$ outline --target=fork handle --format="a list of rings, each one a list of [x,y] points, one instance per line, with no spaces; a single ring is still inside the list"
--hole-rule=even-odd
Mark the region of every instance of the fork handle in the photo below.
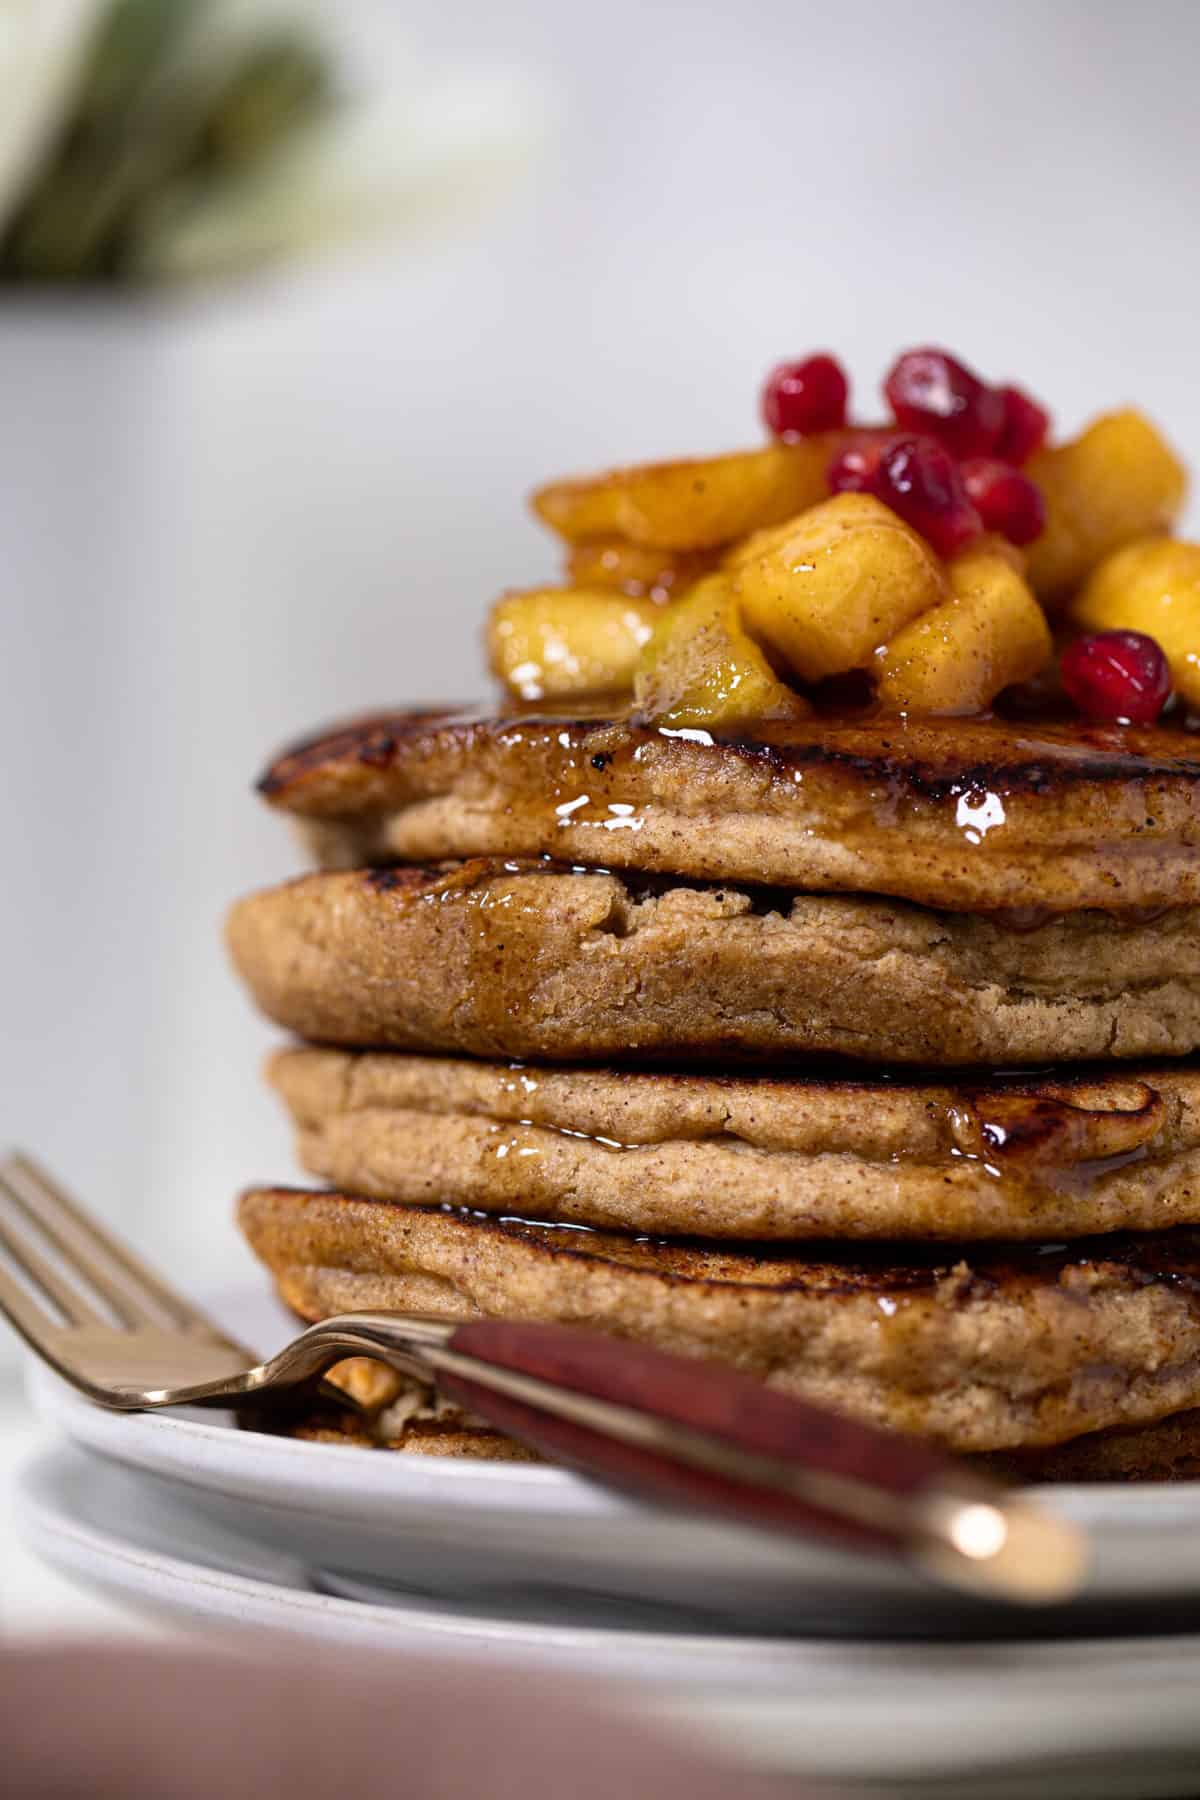
[[[1007,1491],[918,1442],[870,1427],[788,1395],[720,1365],[702,1363],[568,1326],[482,1320],[459,1325],[446,1342],[457,1367],[439,1367],[438,1386],[481,1418],[584,1472],[647,1497],[735,1515],[741,1520],[880,1550],[910,1550],[929,1530],[940,1497],[951,1496],[957,1504],[1005,1500]],[[585,1414],[568,1418],[544,1405],[495,1390],[488,1370],[532,1377],[560,1392],[630,1411],[641,1420],[640,1443],[616,1436]],[[464,1374],[460,1356],[486,1367]]]

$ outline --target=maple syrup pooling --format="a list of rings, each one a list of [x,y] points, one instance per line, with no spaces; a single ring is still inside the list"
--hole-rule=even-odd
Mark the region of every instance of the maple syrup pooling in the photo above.
[[[816,749],[806,758],[795,743],[795,722],[766,719],[749,722],[737,730],[691,727],[671,728],[635,719],[643,740],[630,745],[624,721],[614,725],[612,748],[594,739],[581,744],[574,733],[585,717],[568,725],[531,715],[503,722],[499,735],[509,743],[528,743],[533,736],[554,741],[565,755],[550,789],[553,813],[560,826],[590,826],[607,833],[641,830],[645,808],[632,801],[593,794],[600,776],[619,779],[621,768],[642,763],[656,738],[710,749],[721,745],[748,758],[791,764],[777,770],[798,786],[805,780],[805,762],[818,760]],[[965,843],[974,847],[1007,821],[1003,797],[970,772],[958,784],[950,783],[943,798],[953,802],[955,821]],[[901,805],[908,783],[900,776],[882,779],[876,798],[876,809],[885,813],[891,823],[899,823]],[[1050,750],[1031,740],[1025,747],[1034,759]],[[897,736],[904,736],[904,717],[895,720]],[[880,747],[886,752],[891,746],[885,738]]]
[[[580,706],[569,719],[550,706],[496,718],[481,709],[446,715],[439,723],[491,732],[502,746],[554,749],[553,771],[537,801],[547,802],[559,826],[588,827],[607,836],[641,831],[648,806],[620,794],[621,771],[639,766],[661,742],[729,750],[774,778],[801,786],[810,770],[869,772],[872,779],[871,809],[879,826],[899,825],[913,801],[949,807],[963,846],[980,848],[1009,822],[1009,808],[1015,795],[1036,796],[1068,776],[1096,784],[1122,799],[1131,831],[1153,831],[1156,822],[1143,786],[1149,773],[1200,776],[1200,761],[1192,760],[1190,720],[1153,735],[1190,749],[1175,767],[1147,768],[1147,754],[1126,727],[1064,717],[1054,705],[1025,710],[1018,718],[992,713],[931,721],[884,715],[872,704],[814,719],[812,738],[795,721],[763,718],[733,728],[669,728],[635,715],[614,717],[611,706]],[[951,764],[924,764],[914,749],[933,725],[942,750],[952,747]],[[868,744],[858,742],[856,728],[879,728],[885,729]],[[996,762],[997,744],[986,735],[995,728],[1008,754]],[[822,732],[822,725],[845,727],[845,742]]]
[[[992,715],[931,719],[845,708],[795,721],[755,720],[732,730],[672,729],[599,705],[564,713],[539,706],[490,717],[478,711],[375,715],[292,749],[276,760],[259,784],[270,800],[328,832],[332,860],[380,863],[463,837],[480,851],[699,874],[720,880],[782,881],[798,889],[881,892],[917,904],[974,913],[1029,905],[1110,910],[1200,903],[1200,766],[1195,737],[1181,728],[1140,728]]]

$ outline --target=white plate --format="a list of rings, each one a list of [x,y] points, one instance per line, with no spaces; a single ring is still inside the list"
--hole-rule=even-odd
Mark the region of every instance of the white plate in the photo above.
[[[1058,1800],[1193,1794],[1200,1747],[1200,1636],[1100,1642],[916,1645],[839,1643],[580,1627],[566,1610],[552,1623],[433,1605],[396,1594],[386,1607],[315,1593],[294,1558],[198,1518],[180,1493],[72,1448],[39,1453],[17,1480],[17,1519],[23,1538],[55,1567],[137,1608],[191,1627],[253,1633],[339,1650],[492,1661],[533,1672],[570,1671],[610,1682],[614,1703],[643,1706],[741,1763],[851,1782],[850,1792],[1007,1800],[1053,1792]]]
[[[99,1411],[40,1368],[34,1368],[31,1388],[39,1410],[77,1443],[185,1489],[213,1522],[285,1549],[308,1565],[445,1592],[503,1593],[532,1586],[700,1609],[724,1623],[889,1635],[978,1629],[982,1611],[887,1562],[639,1506],[556,1468],[370,1452],[352,1447],[311,1444],[240,1429],[225,1415],[122,1415]],[[1091,1535],[1095,1558],[1087,1600],[1092,1613],[1150,1603],[1157,1609],[1191,1607],[1200,1624],[1200,1488],[1200,1484],[1046,1488],[1042,1501],[1083,1525]],[[274,1349],[294,1326],[270,1298],[255,1290],[210,1299],[208,1309],[241,1340]]]

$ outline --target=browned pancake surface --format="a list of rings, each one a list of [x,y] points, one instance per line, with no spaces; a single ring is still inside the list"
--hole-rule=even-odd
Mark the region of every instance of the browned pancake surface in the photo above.
[[[243,900],[230,915],[228,935],[235,962],[263,1010],[292,1032],[325,1042],[530,1058],[707,1060],[833,1054],[876,1063],[1017,1066],[1098,1058],[1180,1056],[1200,1046],[1200,908],[1174,908],[1149,919],[1078,911],[1038,923],[947,913],[877,898],[806,895],[479,859],[432,870],[410,866],[312,875]]]
[[[550,856],[600,866],[682,874],[702,879],[768,882],[796,889],[890,894],[932,906],[969,910],[1021,907],[1160,907],[1200,901],[1200,759],[1193,738],[1181,731],[970,720],[812,720],[719,742],[701,733],[666,733],[625,720],[398,713],[372,716],[299,746],[276,760],[259,784],[268,801],[308,820],[321,860],[341,864],[481,855]]]
[[[1200,1232],[1190,1229],[1023,1250],[980,1246],[781,1250],[728,1250],[702,1243],[668,1243],[441,1209],[402,1206],[339,1194],[266,1188],[244,1195],[238,1218],[252,1246],[274,1275],[284,1301],[308,1319],[360,1308],[400,1308],[454,1317],[499,1316],[576,1323],[687,1354],[731,1363],[780,1388],[968,1452],[1055,1444],[1091,1431],[1149,1422],[1200,1404]]]
[[[988,1468],[1021,1482],[1090,1483],[1142,1481],[1187,1481],[1200,1479],[1200,1411],[1190,1410],[1148,1425],[1091,1433],[1047,1449],[992,1454],[981,1459]],[[496,1432],[475,1426],[411,1423],[393,1434],[378,1434],[371,1424],[347,1414],[343,1420],[307,1420],[294,1433],[305,1440],[416,1454],[471,1459],[541,1461],[536,1452]]]
[[[289,1107],[305,1169],[344,1191],[408,1203],[443,1202],[618,1230],[734,1240],[865,1239],[1036,1240],[1200,1222],[1200,1071],[1181,1067],[995,1081],[931,1081],[798,1075],[742,1076],[493,1064],[423,1056],[290,1048],[273,1055],[267,1073]]]

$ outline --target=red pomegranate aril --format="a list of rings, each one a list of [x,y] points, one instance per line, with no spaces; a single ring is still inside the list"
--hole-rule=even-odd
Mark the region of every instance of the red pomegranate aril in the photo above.
[[[1015,545],[1024,546],[1039,536],[1045,525],[1045,505],[1040,489],[1023,473],[998,459],[978,458],[965,460],[960,467],[967,494],[979,513],[985,530],[1000,533]]]
[[[932,434],[958,458],[991,454],[1006,421],[1002,396],[943,349],[928,347],[906,351],[897,360],[885,380],[884,391],[898,424],[906,430]]]
[[[981,517],[968,496],[958,464],[936,440],[918,435],[900,435],[885,440],[880,449],[878,469],[870,491],[923,536],[941,557],[952,558],[983,532]]]
[[[800,361],[778,364],[769,375],[762,392],[762,413],[768,428],[776,437],[788,439],[839,428],[845,424],[849,390],[846,375],[836,360],[828,354],[819,353]]]
[[[851,441],[832,461],[828,473],[828,482],[831,493],[850,492],[876,493],[877,488],[882,447],[887,438],[877,434],[872,436],[864,435]]]
[[[1154,724],[1171,694],[1172,680],[1166,656],[1154,638],[1136,631],[1107,631],[1078,639],[1064,649],[1059,662],[1064,689],[1079,711],[1091,719],[1136,724]]]
[[[1045,442],[1050,427],[1050,417],[1046,410],[1020,389],[1010,384],[999,389],[1004,411],[1003,424],[993,452],[996,458],[1013,466],[1021,467]]]

